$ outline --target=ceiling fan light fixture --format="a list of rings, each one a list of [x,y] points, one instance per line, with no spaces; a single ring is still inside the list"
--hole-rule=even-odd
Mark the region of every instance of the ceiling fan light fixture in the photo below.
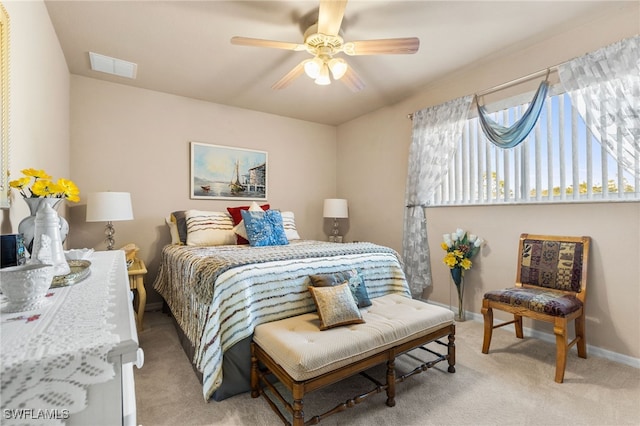
[[[319,76],[315,79],[315,83],[319,85],[329,85],[331,82],[329,74],[329,67],[325,64],[324,63],[320,70]]]
[[[300,27],[304,32],[303,44],[297,43],[235,36],[231,38],[231,43],[236,45],[262,47],[294,51],[305,51],[312,56],[298,63],[283,77],[271,86],[276,90],[285,88],[295,79],[304,73],[319,85],[330,85],[332,80],[339,80],[355,93],[365,88],[365,84],[350,65],[343,59],[333,57],[343,53],[349,56],[397,54],[411,54],[417,52],[420,44],[419,38],[415,37],[364,40],[345,42],[341,35],[345,11],[348,0],[319,0],[320,4],[318,10],[303,17]]]
[[[324,65],[323,61],[318,57],[309,60],[305,62],[304,69],[307,76],[313,79],[317,79],[320,75],[322,69]]]
[[[328,66],[335,80],[338,80],[344,76],[347,70],[348,66],[345,60],[341,58],[334,58],[329,61]]]

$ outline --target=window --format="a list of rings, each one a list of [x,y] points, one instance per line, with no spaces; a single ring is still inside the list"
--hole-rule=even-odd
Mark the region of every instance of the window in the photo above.
[[[447,176],[431,200],[430,206],[502,204],[615,201],[640,201],[640,181],[613,158],[587,128],[585,122],[571,105],[570,97],[565,93],[556,94],[551,91],[535,128],[523,143],[513,149],[501,149],[494,145],[484,136],[477,116],[467,120],[461,140]],[[523,104],[499,110],[490,116],[501,125],[509,126],[520,118],[528,105]],[[606,118],[588,116],[586,120],[602,120]],[[636,171],[640,168],[640,159],[635,160]]]

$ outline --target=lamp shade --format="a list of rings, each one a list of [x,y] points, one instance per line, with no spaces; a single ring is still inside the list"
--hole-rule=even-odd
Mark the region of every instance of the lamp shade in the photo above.
[[[133,216],[130,192],[97,192],[88,194],[87,203],[86,222],[106,222],[132,220]]]
[[[323,217],[328,218],[348,218],[348,205],[346,199],[325,199],[324,202]]]
[[[327,64],[323,64],[321,68],[318,76],[315,80],[315,83],[319,85],[329,85],[331,82],[329,74],[329,68]]]
[[[328,65],[335,80],[338,80],[344,76],[348,68],[346,61],[342,58],[334,58],[329,61]]]

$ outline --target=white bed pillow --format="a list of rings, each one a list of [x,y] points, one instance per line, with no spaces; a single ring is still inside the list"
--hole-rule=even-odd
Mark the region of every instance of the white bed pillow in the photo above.
[[[246,240],[248,240],[246,229],[244,224],[244,220],[241,220],[232,230],[234,231],[233,232]],[[255,201],[253,202],[252,202],[248,210],[248,211],[257,212],[263,211],[263,210]]]
[[[290,211],[281,212],[285,234],[289,241],[298,239],[302,239],[298,233],[296,226],[294,213]]]
[[[205,246],[232,245],[236,245],[236,237],[233,231],[233,221],[231,215],[226,212],[219,212],[195,210],[187,210],[185,215],[187,226],[187,245],[192,246]]]
[[[181,243],[177,225],[176,223],[172,221],[171,216],[170,215],[169,217],[165,218],[165,222],[169,229],[171,237],[171,244],[173,244],[180,245]]]

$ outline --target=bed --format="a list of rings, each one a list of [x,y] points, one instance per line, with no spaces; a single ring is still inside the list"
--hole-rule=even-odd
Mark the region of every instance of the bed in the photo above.
[[[163,247],[160,268],[153,287],[164,299],[171,312],[184,348],[201,382],[204,400],[219,400],[250,390],[250,343],[254,328],[260,324],[314,311],[315,304],[308,290],[310,275],[335,273],[348,270],[357,271],[364,281],[369,297],[374,298],[393,293],[399,293],[411,297],[398,254],[390,248],[365,242],[343,244],[291,238],[286,244],[256,247],[248,245],[228,244],[201,246],[173,244]]]

